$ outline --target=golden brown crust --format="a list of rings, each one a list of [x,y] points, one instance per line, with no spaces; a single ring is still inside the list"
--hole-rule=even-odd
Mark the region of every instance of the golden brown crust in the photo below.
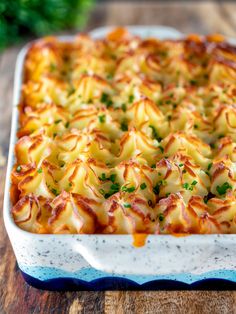
[[[63,43],[52,37],[48,37],[33,43],[27,54],[24,67],[24,81],[19,109],[19,121],[18,140],[15,146],[16,163],[11,174],[12,185],[10,193],[13,206],[12,211],[13,217],[20,228],[34,233],[144,233],[149,234],[236,233],[236,83],[236,47],[226,42],[221,34],[213,34],[205,37],[194,34],[179,40],[159,40],[154,38],[142,39],[129,33],[126,29],[117,28],[104,39],[94,40],[82,33],[72,43]]]

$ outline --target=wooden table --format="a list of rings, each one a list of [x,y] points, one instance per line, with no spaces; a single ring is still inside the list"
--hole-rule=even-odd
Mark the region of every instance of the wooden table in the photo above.
[[[30,313],[87,313],[182,313],[236,313],[236,292],[188,291],[127,292],[123,291],[115,292],[68,292],[64,293],[41,291],[28,286],[22,278],[2,222],[0,226],[0,314],[22,313],[26,314]],[[193,32],[207,33],[220,32],[229,36],[236,36],[236,3],[230,2],[192,2],[188,1],[144,2],[124,2],[114,1],[107,3],[101,3],[96,6],[91,15],[87,28],[88,30],[103,25],[138,25],[151,25],[159,24],[173,26],[186,33]],[[0,146],[5,157],[7,157],[10,128],[12,97],[13,75],[16,57],[20,47],[12,47],[0,55]],[[2,209],[6,164],[0,167],[0,206]],[[0,157],[0,163],[4,164],[4,160]]]

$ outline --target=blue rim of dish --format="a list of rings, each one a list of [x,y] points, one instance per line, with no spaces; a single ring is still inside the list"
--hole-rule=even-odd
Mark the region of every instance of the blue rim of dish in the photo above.
[[[70,272],[53,267],[20,265],[20,269],[26,281],[31,285],[37,288],[47,290],[101,290],[160,290],[164,289],[171,290],[181,289],[190,290],[196,289],[227,290],[231,289],[236,290],[236,270],[217,270],[199,274],[181,273],[177,274],[155,275],[127,275],[111,274],[89,267],[84,267],[74,272]]]
[[[39,289],[55,291],[93,291],[116,290],[236,290],[236,282],[231,281],[229,280],[212,278],[200,280],[193,283],[189,284],[175,280],[155,280],[140,284],[128,279],[117,277],[105,277],[93,280],[88,282],[80,279],[67,277],[61,278],[56,278],[45,280],[40,280],[34,277],[27,274],[21,270],[22,275],[27,283],[32,286]]]

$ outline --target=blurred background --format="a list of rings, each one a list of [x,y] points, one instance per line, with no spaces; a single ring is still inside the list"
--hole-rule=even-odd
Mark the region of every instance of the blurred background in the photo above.
[[[236,1],[172,1],[168,0],[164,1],[130,1],[109,0],[105,1],[93,0],[0,0],[0,49],[2,50],[10,45],[19,43],[30,38],[51,34],[67,32],[74,33],[78,31],[91,29],[102,25],[163,24],[173,26],[184,32],[220,32],[229,35],[233,35],[230,29],[236,26],[236,15],[235,10],[231,11]]]

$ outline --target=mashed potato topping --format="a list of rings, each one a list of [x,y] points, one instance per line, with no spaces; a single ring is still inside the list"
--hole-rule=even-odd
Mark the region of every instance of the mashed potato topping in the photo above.
[[[52,37],[44,38],[32,44],[26,57],[24,68],[24,81],[19,109],[19,120],[18,141],[15,147],[16,162],[12,171],[11,197],[13,205],[12,212],[15,222],[20,228],[35,233],[106,233],[110,234],[145,233],[149,234],[192,233],[236,233],[236,48],[229,44],[219,34],[205,37],[192,35],[180,40],[159,40],[155,38],[142,39],[129,33],[126,29],[117,28],[104,39],[95,40],[86,35],[79,35],[70,43],[62,42]]]

